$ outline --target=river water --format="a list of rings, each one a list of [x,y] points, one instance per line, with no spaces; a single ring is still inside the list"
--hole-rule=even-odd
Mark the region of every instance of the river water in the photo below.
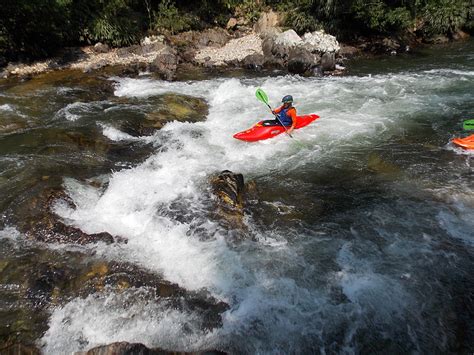
[[[4,84],[0,97],[0,114],[17,121],[36,122],[34,128],[0,136],[3,227],[0,236],[3,257],[25,253],[24,248],[52,249],[59,253],[78,251],[91,257],[134,264],[192,292],[204,292],[229,305],[218,328],[208,329],[202,312],[172,307],[164,300],[148,301],[140,288],[74,297],[62,304],[49,306],[47,321],[36,343],[48,354],[63,354],[117,341],[141,342],[147,346],[186,351],[217,349],[232,353],[441,353],[474,351],[474,154],[451,146],[450,139],[461,134],[462,120],[474,118],[474,41],[423,50],[411,55],[353,62],[345,77],[304,78],[280,75],[223,77],[165,83],[146,75],[136,78],[114,78],[114,100],[93,98],[62,82],[27,96],[18,95],[15,83]],[[128,239],[128,243],[94,244],[88,246],[27,244],[8,214],[34,174],[58,181],[77,206],[55,204],[55,214],[87,233],[105,232]],[[151,137],[131,137],[113,125],[116,118],[141,113],[154,97],[172,92],[206,99],[210,111],[202,123],[169,123]],[[139,159],[103,159],[94,170],[81,165],[92,153],[58,148],[45,157],[40,143],[24,135],[48,135],[62,129],[86,131],[93,126],[100,139],[149,148],[147,155]],[[260,198],[246,209],[244,236],[209,217],[214,207],[208,177],[225,169],[244,174],[246,181],[255,180]],[[299,114],[316,113],[322,117],[306,128],[296,131],[293,140],[284,135],[251,145],[231,138],[233,134],[270,115],[254,95],[258,86],[266,91],[273,106],[286,94],[292,94]],[[105,188],[97,188],[83,181],[95,173],[108,182]]]

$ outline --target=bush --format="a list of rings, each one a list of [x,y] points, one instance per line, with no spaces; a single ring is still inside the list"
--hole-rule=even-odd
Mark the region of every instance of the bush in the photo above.
[[[40,0],[36,1],[28,0],[17,0],[15,1],[8,1],[2,5],[2,11],[0,11],[0,46],[2,52],[9,57],[15,59],[21,58],[25,59],[33,57],[43,57],[50,54],[62,46],[68,40],[70,33],[70,22],[64,19],[64,15],[68,13],[68,1],[54,0]]]
[[[377,33],[384,33],[404,31],[410,27],[413,22],[411,14],[409,9],[403,6],[392,8],[389,6],[382,0],[378,0],[368,3],[362,0],[356,0],[353,5],[352,9],[356,20],[361,24],[363,30],[368,30]]]
[[[88,0],[75,0],[72,6],[72,17],[75,24],[74,28],[78,41],[90,43],[101,42],[106,43],[112,46],[123,46],[132,44],[138,41],[140,32],[143,28],[143,14],[133,10],[134,0],[96,0],[92,1]]]
[[[312,32],[321,29],[322,25],[309,13],[297,10],[289,11],[285,20],[285,26],[294,29],[297,33],[301,35],[307,32]]]
[[[457,31],[468,23],[470,12],[470,5],[468,1],[460,0],[431,0],[426,4],[422,10],[422,17],[425,22],[424,31],[425,32],[430,35],[439,34],[451,34]]]
[[[192,15],[180,13],[174,2],[170,0],[164,0],[159,4],[158,11],[153,12],[153,19],[152,28],[158,31],[163,30],[167,30],[173,33],[189,30],[198,22]]]

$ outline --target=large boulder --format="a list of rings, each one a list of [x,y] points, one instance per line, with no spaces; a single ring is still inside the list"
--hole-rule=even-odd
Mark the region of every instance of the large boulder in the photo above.
[[[200,33],[198,33],[197,44],[202,47],[212,46],[215,47],[221,47],[225,45],[230,39],[230,35],[225,29],[219,28],[213,28],[204,31]]]
[[[334,52],[326,52],[322,55],[321,60],[321,69],[324,71],[332,71],[336,69],[336,65],[335,54]]]
[[[311,73],[311,69],[318,65],[320,60],[319,56],[312,53],[304,47],[296,47],[290,49],[290,52],[288,60],[288,70],[290,73],[303,75]]]
[[[156,55],[155,60],[151,63],[149,67],[150,71],[157,73],[162,79],[167,80],[173,80],[176,75],[177,66],[178,62],[178,58],[176,50],[168,46],[166,46]]]
[[[243,195],[245,186],[244,183],[244,179],[242,174],[236,174],[228,170],[224,170],[219,174],[211,178],[211,184],[214,195],[217,197],[217,215],[221,220],[225,221],[233,227],[235,228],[239,228],[243,227],[244,205],[244,199]]]
[[[217,216],[223,221],[233,228],[241,229],[245,229],[243,220],[244,214],[244,207],[253,201],[258,201],[258,193],[255,183],[252,181],[245,183],[242,174],[234,173],[228,170],[225,170],[210,179],[212,190],[217,199]]]
[[[331,53],[335,53],[340,50],[340,46],[338,42],[334,36],[324,33],[324,31],[316,31],[311,33],[306,33],[303,37],[302,45],[313,53],[324,53],[328,52]]]
[[[254,53],[249,55],[243,59],[240,63],[241,66],[247,69],[257,70],[261,70],[263,66],[264,62],[264,58],[263,54],[258,53]]]
[[[294,30],[288,30],[274,37],[271,37],[273,41],[272,50],[272,55],[278,58],[282,58],[285,60],[287,60],[291,49],[296,47],[303,43],[302,40]]]

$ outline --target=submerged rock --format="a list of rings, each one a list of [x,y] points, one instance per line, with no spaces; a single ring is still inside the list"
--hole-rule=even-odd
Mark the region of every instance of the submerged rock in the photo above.
[[[144,136],[153,134],[157,130],[162,128],[164,124],[174,121],[185,122],[197,122],[202,121],[208,116],[208,106],[205,100],[200,98],[184,95],[170,94],[166,94],[157,99],[153,105],[158,108],[151,112],[147,113],[144,120],[125,121],[119,129],[133,136]]]
[[[99,346],[84,352],[76,352],[75,355],[166,355],[179,354],[175,351],[165,350],[158,348],[149,348],[144,345],[140,343],[117,342],[107,345]],[[197,355],[221,355],[226,353],[218,351],[202,351],[189,353],[187,352],[178,352],[184,355],[188,354]]]
[[[112,243],[117,239],[105,232],[94,234],[86,234],[78,228],[65,224],[53,211],[55,204],[59,202],[66,204],[73,209],[75,206],[71,199],[62,190],[52,189],[46,189],[36,196],[21,205],[21,209],[17,214],[18,221],[17,225],[20,231],[24,233],[29,238],[36,241],[48,243],[63,243],[86,244],[101,242]]]
[[[393,175],[397,175],[401,173],[401,169],[397,166],[391,163],[384,160],[380,155],[375,153],[371,153],[368,158],[367,166],[369,171],[387,176]]]

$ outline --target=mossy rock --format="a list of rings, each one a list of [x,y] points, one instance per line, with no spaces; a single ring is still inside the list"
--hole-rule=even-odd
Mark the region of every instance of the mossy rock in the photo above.
[[[119,129],[133,136],[142,136],[151,135],[157,130],[161,129],[166,123],[174,121],[185,122],[199,122],[205,120],[208,114],[208,105],[204,99],[186,95],[166,94],[156,98],[150,99],[151,103],[156,109],[147,113],[143,120],[124,121]]]

